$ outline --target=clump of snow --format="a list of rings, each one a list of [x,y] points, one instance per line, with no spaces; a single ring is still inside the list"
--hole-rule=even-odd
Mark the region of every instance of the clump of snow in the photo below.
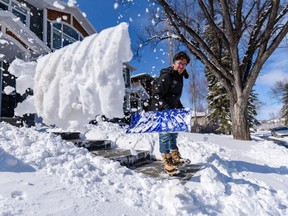
[[[119,5],[116,1],[114,4],[114,9],[116,10],[118,7]]]
[[[24,62],[24,61],[19,59],[15,59],[11,64],[8,69],[10,73],[16,77],[16,90],[19,94],[23,95],[26,91],[28,88],[33,89],[34,87],[34,78],[35,74],[36,62]]]
[[[13,18],[13,21],[16,22],[20,22],[20,18],[18,16],[17,18]]]
[[[10,86],[6,86],[3,91],[6,92],[4,93],[8,95],[11,94],[15,89],[15,88]]]
[[[9,42],[7,40],[1,39],[0,40],[0,44],[9,44]],[[0,34],[0,38],[2,35],[3,34]]]
[[[27,64],[20,60],[15,60],[9,70],[13,74],[17,77],[18,84],[16,88],[19,93],[23,94],[27,88],[32,88],[34,77],[34,96],[24,107],[28,108],[28,104],[34,101],[35,107],[30,110],[36,110],[38,115],[42,117],[44,122],[49,125],[56,125],[64,129],[73,129],[81,130],[84,124],[95,118],[96,115],[104,115],[108,118],[119,117],[123,117],[123,100],[125,93],[125,86],[123,76],[123,63],[131,60],[132,54],[130,47],[130,39],[128,31],[128,26],[125,22],[118,25],[118,26],[104,30],[98,34],[91,35],[83,40],[72,44],[38,59],[37,63],[29,63]],[[18,114],[23,113],[23,110],[18,110]],[[33,71],[28,73],[27,70]]]
[[[74,7],[77,3],[77,1],[75,0],[68,0],[67,5],[70,7]]]
[[[65,10],[65,6],[64,6],[57,1],[54,1],[53,4],[54,7],[60,9],[61,10]]]
[[[16,77],[16,92],[22,95],[26,92],[27,89],[33,89],[34,87],[34,78],[35,74],[36,62],[23,62],[25,61],[19,59],[15,59],[11,64],[8,69],[10,73]],[[34,98],[33,96],[29,96],[21,103],[17,104],[17,106],[15,110],[15,115],[19,116],[23,116],[24,114],[35,113],[36,113],[36,110],[34,104]]]
[[[32,96],[28,96],[23,102],[18,104],[14,111],[15,111],[15,115],[18,116],[24,116],[26,114],[32,114],[37,112],[34,105],[34,97]]]

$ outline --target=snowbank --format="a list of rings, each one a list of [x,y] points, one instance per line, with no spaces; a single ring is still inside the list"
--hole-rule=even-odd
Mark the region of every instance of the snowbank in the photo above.
[[[200,171],[185,184],[181,184],[178,180],[167,180],[155,179],[122,166],[118,163],[99,157],[94,157],[85,149],[75,147],[72,143],[61,140],[61,138],[49,133],[36,131],[36,128],[17,128],[0,122],[0,215],[19,215],[23,216],[40,215],[107,215],[112,216],[125,215],[129,216],[140,215],[175,215],[179,216],[198,215],[236,215],[281,216],[287,214],[288,206],[288,150],[269,141],[237,141],[228,136],[222,136],[210,134],[201,134],[181,133],[179,137],[179,148],[183,156],[188,158],[195,164],[202,164],[204,169]],[[148,149],[156,158],[159,153],[158,146],[158,136],[154,134],[125,134],[125,130],[118,125],[102,122],[98,126],[87,125],[86,137],[111,139],[118,147],[129,149]]]

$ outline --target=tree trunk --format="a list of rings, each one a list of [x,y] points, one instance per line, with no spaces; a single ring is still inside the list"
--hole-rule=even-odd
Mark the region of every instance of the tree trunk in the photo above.
[[[249,127],[248,121],[247,104],[246,100],[234,98],[231,97],[230,100],[231,115],[232,125],[232,130],[233,138],[239,140],[251,140],[250,132]]]

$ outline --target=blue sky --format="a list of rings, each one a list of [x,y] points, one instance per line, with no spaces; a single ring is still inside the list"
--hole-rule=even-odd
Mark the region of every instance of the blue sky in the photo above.
[[[136,1],[134,5],[127,9],[123,9],[123,7],[119,6],[115,10],[114,6],[115,0],[77,0],[77,3],[81,10],[86,14],[87,18],[98,32],[104,29],[115,26],[121,22],[127,22],[129,25],[129,32],[132,45],[137,43],[137,35],[141,34],[144,30],[147,13],[147,9],[150,10],[146,0]],[[276,81],[281,80],[286,77],[288,78],[288,41],[285,42],[286,48],[277,49],[264,66],[256,83],[255,89],[258,94],[258,98],[265,104],[258,112],[258,119],[262,120],[265,119],[270,119],[272,113],[277,114],[281,108],[281,104],[271,98],[269,92]],[[141,60],[134,59],[129,63],[138,69],[134,73],[134,74],[147,72],[152,75],[158,75],[160,70],[165,67],[169,66],[167,54],[167,48],[164,46],[153,50],[147,47],[144,50]],[[192,107],[189,94],[187,92],[189,81],[186,81],[182,98],[182,102],[185,107]],[[203,69],[198,67],[196,71],[202,74]]]
[[[145,26],[146,16],[146,9],[149,8],[148,5],[147,0],[142,0],[141,3],[138,2],[129,8],[124,9],[120,4],[117,9],[114,9],[114,4],[116,0],[77,0],[77,3],[82,11],[86,14],[87,18],[98,32],[104,29],[115,26],[121,22],[127,22],[129,25],[129,32],[131,39],[132,45],[137,43],[138,39],[138,35],[142,33]],[[154,73],[158,73],[159,70],[167,66],[167,55],[165,55],[165,50],[158,49],[157,51],[147,48],[141,61],[137,59],[133,59],[130,63],[138,69],[136,73],[147,72],[152,74]]]

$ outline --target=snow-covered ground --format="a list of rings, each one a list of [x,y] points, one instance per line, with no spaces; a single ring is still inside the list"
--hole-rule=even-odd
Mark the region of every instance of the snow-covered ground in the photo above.
[[[40,128],[18,128],[5,123],[0,123],[0,215],[23,215],[27,216],[38,215],[70,215],[155,215],[270,215],[277,216],[288,215],[288,149],[277,145],[270,141],[265,141],[258,138],[251,141],[237,141],[228,136],[205,134],[181,133],[179,137],[179,147],[183,156],[191,159],[193,164],[203,164],[204,168],[184,184],[177,180],[165,180],[155,179],[121,166],[120,164],[101,157],[94,157],[85,149],[76,147],[70,142],[63,141],[60,137],[47,132]],[[149,150],[154,157],[159,158],[158,134],[126,134],[124,129],[115,124],[103,122],[98,125],[87,125],[83,136],[92,139],[108,139],[114,141],[114,147],[130,149],[142,149]]]
[[[28,128],[18,128],[0,122],[0,216],[35,216],[107,215],[111,216],[160,215],[274,215],[287,215],[288,199],[288,149],[272,142],[263,140],[259,137],[253,141],[237,141],[228,136],[204,134],[180,133],[179,138],[179,147],[183,157],[189,158],[193,164],[202,164],[204,168],[184,184],[177,180],[162,180],[149,177],[123,167],[118,163],[99,157],[92,156],[86,149],[75,147],[71,142],[67,142],[40,127]],[[33,88],[34,95],[17,106],[16,115],[37,112],[47,125],[57,125],[58,127],[81,130],[83,136],[90,139],[107,139],[113,141],[115,147],[133,150],[138,149],[149,150],[154,158],[160,159],[158,139],[158,134],[126,134],[124,128],[112,123],[100,122],[98,126],[86,124],[97,115],[122,116],[123,97],[125,92],[122,70],[122,64],[130,60],[132,56],[127,24],[123,23],[104,31],[41,58],[36,63],[26,63],[16,60],[8,70],[17,77],[15,90],[22,95],[29,88]],[[3,90],[7,93],[14,91],[11,87]]]

